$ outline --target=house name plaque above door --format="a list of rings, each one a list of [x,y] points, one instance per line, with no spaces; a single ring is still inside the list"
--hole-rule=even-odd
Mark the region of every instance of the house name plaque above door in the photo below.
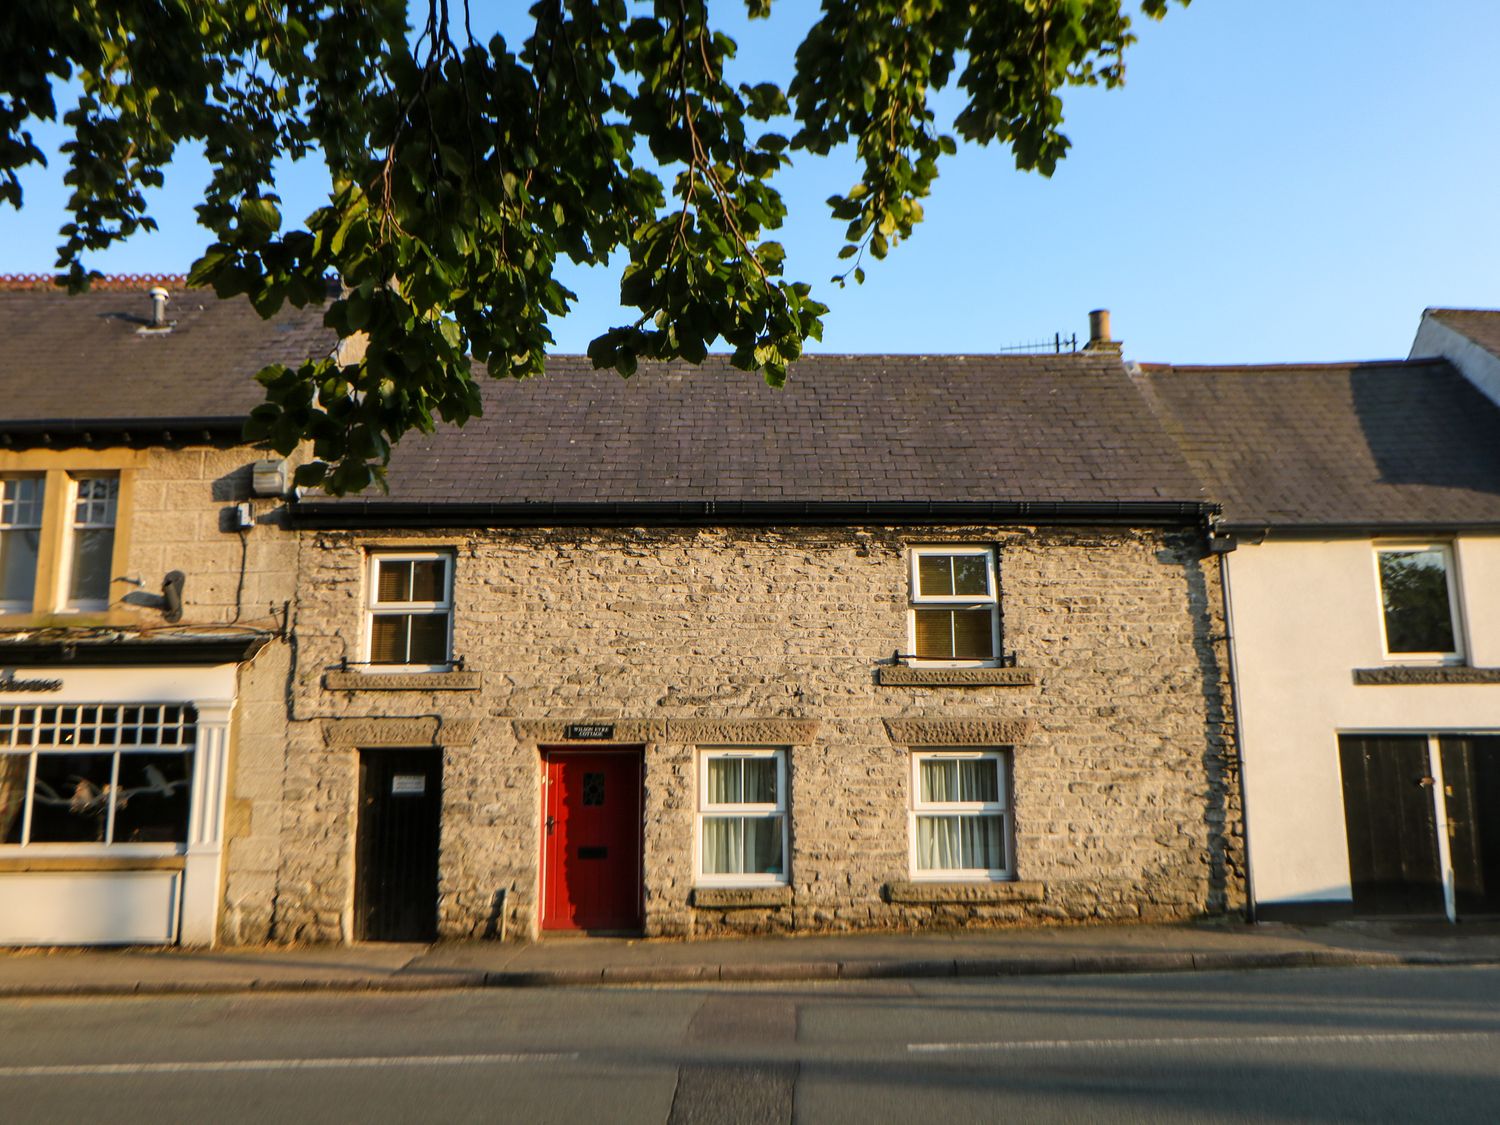
[[[595,724],[568,724],[565,729],[565,738],[569,740],[585,741],[590,740],[608,740],[614,738],[615,724],[593,723]]]

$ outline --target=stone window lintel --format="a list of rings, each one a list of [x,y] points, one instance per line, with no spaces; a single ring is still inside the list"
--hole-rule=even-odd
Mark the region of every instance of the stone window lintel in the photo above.
[[[1001,719],[971,718],[939,719],[910,718],[906,719],[887,719],[883,722],[892,743],[909,746],[972,746],[994,748],[1016,745],[1026,739],[1034,727],[1033,720],[1021,718]]]

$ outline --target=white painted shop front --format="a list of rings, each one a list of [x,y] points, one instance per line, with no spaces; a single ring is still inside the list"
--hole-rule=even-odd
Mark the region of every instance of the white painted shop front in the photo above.
[[[1298,538],[1272,535],[1259,544],[1242,539],[1228,564],[1252,888],[1260,917],[1340,908],[1369,913],[1420,912],[1463,916],[1465,907],[1464,831],[1478,833],[1470,862],[1483,866],[1467,875],[1492,903],[1500,883],[1495,844],[1500,807],[1493,807],[1493,779],[1500,737],[1500,536]],[[1400,652],[1383,617],[1381,557],[1385,553],[1429,555],[1447,570],[1452,637],[1442,652]],[[1368,904],[1360,904],[1360,850],[1368,845],[1390,852],[1374,862],[1430,866],[1432,889],[1420,904],[1394,902],[1376,886]],[[1361,787],[1385,787],[1426,821],[1411,828],[1417,855],[1404,854],[1390,808],[1365,832],[1360,825]],[[1455,774],[1455,756],[1480,762],[1483,785],[1474,787]]]
[[[234,706],[237,664],[84,667],[64,663],[0,667],[0,945],[155,944],[212,944],[221,892],[230,721]]]

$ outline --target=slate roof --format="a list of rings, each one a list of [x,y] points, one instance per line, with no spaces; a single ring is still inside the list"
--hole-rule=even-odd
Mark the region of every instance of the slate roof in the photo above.
[[[1500,357],[1500,311],[1471,309],[1449,309],[1435,308],[1427,310],[1430,316],[1452,329],[1466,336],[1480,346]]]
[[[294,364],[330,352],[337,338],[321,324],[322,309],[285,310],[272,321],[261,320],[245,298],[220,300],[207,290],[174,289],[167,304],[167,319],[175,323],[169,332],[140,332],[148,323],[151,306],[146,287],[134,292],[107,287],[74,296],[58,291],[0,290],[0,431],[8,422],[30,424],[186,419],[216,419],[237,425],[264,396],[253,375],[271,362]]]
[[[1201,478],[1209,496],[1222,503],[1227,525],[1298,529],[1360,527],[1380,529],[1500,526],[1500,410],[1446,361],[1430,359],[1305,366],[1241,367],[1148,366],[1137,379]]]
[[[553,357],[545,376],[521,383],[483,379],[484,414],[461,429],[443,426],[432,436],[410,435],[399,444],[390,466],[388,502],[423,504],[548,502],[795,501],[1198,501],[1202,495],[1187,465],[1115,357],[1079,354],[1056,356],[808,356],[797,363],[781,391],[711,355],[700,369],[687,364],[646,364],[628,381],[612,371],[595,371],[584,357]]]

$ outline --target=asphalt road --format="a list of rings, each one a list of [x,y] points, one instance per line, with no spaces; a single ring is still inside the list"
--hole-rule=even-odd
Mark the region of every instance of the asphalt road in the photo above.
[[[181,1121],[206,1122],[358,1121],[805,1122],[1392,1120],[1496,1121],[1500,1116],[1500,968],[1258,971],[1243,973],[850,983],[795,986],[641,988],[14,1001],[0,1002],[0,1122]]]

